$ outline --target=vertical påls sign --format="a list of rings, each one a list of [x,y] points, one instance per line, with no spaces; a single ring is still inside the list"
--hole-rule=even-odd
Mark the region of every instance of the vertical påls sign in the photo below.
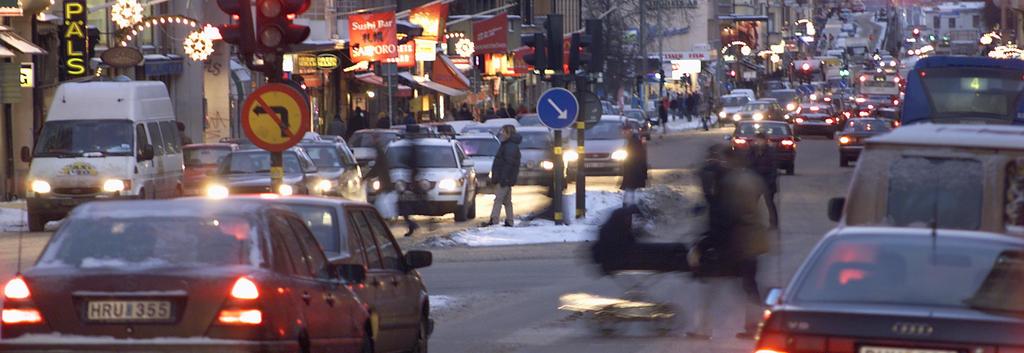
[[[61,29],[61,80],[73,79],[88,75],[88,61],[90,56],[88,43],[87,26],[87,11],[86,0],[64,0],[64,20]]]

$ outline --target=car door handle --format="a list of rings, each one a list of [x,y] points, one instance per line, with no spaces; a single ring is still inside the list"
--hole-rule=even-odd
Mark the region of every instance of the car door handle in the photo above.
[[[301,297],[305,304],[309,305],[311,302],[311,295],[308,293],[310,292],[303,292],[302,296]]]

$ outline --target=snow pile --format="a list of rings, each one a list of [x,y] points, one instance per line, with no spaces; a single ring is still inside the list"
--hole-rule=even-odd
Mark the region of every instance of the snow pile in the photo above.
[[[658,185],[644,189],[638,200],[638,206],[642,215],[648,220],[655,223],[666,223],[671,219],[687,215],[687,211],[692,211],[693,207],[690,200],[680,193],[664,185]]]
[[[568,226],[560,226],[549,220],[535,220],[528,222],[522,222],[515,227],[505,227],[498,225],[489,227],[468,229],[443,238],[436,238],[428,243],[434,246],[452,246],[461,245],[475,247],[570,242],[582,242],[594,239],[598,227],[608,216],[611,212],[622,205],[622,193],[606,191],[587,191],[587,217],[582,220],[576,220]]]
[[[679,118],[672,121],[667,122],[667,128],[669,132],[678,132],[699,129],[703,128],[702,122],[698,119],[693,119],[692,121],[688,121],[684,118]],[[709,127],[713,128],[713,124],[717,121],[716,117],[711,116],[709,122]],[[660,129],[660,127],[652,127],[652,131],[656,131]]]
[[[441,310],[446,309],[454,305],[456,301],[454,297],[443,295],[429,295],[430,308],[431,312],[435,312]]]
[[[0,231],[6,231],[10,232],[21,231],[28,231],[27,222],[27,212],[22,209],[0,207]]]

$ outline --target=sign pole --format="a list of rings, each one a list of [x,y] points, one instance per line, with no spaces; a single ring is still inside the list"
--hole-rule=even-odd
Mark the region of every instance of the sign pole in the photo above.
[[[270,166],[271,186],[271,193],[278,193],[283,182],[284,173],[283,168],[283,156],[282,152],[271,152],[270,156],[271,168]]]
[[[585,133],[586,123],[579,119],[576,123],[578,145],[576,151],[578,156],[576,178],[576,218],[581,219],[585,217],[586,211],[586,192],[585,147]]]
[[[564,215],[564,192],[566,180],[565,176],[566,166],[563,157],[563,140],[562,129],[571,127],[576,120],[580,110],[579,102],[572,92],[562,87],[564,85],[563,76],[558,75],[550,78],[554,87],[544,92],[537,101],[537,112],[543,124],[554,130],[554,142],[553,146],[554,162],[551,196],[553,201],[552,208],[556,224],[565,226],[566,222]]]
[[[564,192],[566,180],[566,167],[563,158],[563,142],[562,129],[554,129],[554,148],[555,170],[558,172],[554,174],[552,199],[554,215],[554,220],[556,225],[565,225],[567,224],[564,218]],[[557,87],[562,87],[561,75],[554,75],[552,78],[552,86]]]

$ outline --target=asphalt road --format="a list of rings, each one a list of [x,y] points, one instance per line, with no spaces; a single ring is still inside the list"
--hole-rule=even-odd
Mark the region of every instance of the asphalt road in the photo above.
[[[479,248],[434,249],[436,264],[422,271],[434,300],[446,299],[448,304],[435,310],[438,324],[430,345],[433,351],[451,353],[468,352],[589,352],[749,352],[754,342],[735,339],[734,335],[742,326],[742,313],[739,289],[721,293],[719,302],[712,306],[716,319],[712,341],[693,341],[684,337],[696,306],[695,293],[698,285],[684,274],[670,274],[648,279],[657,281],[645,287],[651,300],[675,304],[679,314],[671,332],[665,336],[658,336],[639,324],[626,328],[623,335],[605,337],[588,328],[581,317],[558,309],[560,296],[573,293],[586,293],[617,297],[623,295],[624,281],[599,277],[584,256],[587,243]],[[805,138],[799,145],[795,176],[781,177],[781,247],[763,259],[759,278],[763,287],[776,287],[787,281],[819,238],[834,225],[827,220],[826,204],[829,197],[844,195],[852,170],[838,167],[837,150],[833,141],[820,138]],[[651,143],[649,152],[653,168],[678,170],[686,174],[699,163],[707,146],[721,142],[728,129],[710,132],[689,132]],[[691,178],[671,179],[675,187],[692,188],[697,187]],[[780,248],[782,263],[777,261]],[[685,219],[691,216],[683,214],[678,218]],[[661,234],[670,239],[674,234]]]

